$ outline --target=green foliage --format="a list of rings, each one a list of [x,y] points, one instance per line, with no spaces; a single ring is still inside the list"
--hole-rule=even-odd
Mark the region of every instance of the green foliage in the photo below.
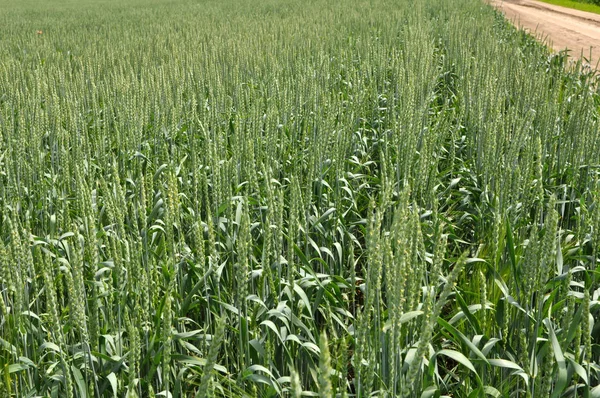
[[[0,329],[0,395],[4,397],[273,397],[277,396],[532,397],[595,397],[600,383],[599,283],[600,207],[600,96],[596,74],[579,64],[569,66],[565,53],[553,54],[522,32],[516,31],[490,7],[477,0],[242,1],[150,0],[83,2],[26,0],[0,3]]]
[[[540,0],[546,3],[574,9],[593,13],[600,14],[600,0]]]

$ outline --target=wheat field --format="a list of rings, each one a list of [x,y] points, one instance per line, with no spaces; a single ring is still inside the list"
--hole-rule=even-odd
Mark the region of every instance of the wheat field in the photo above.
[[[466,397],[600,397],[600,264],[600,95],[596,73],[554,53],[513,27],[481,0],[263,0],[127,0],[0,0],[0,397]]]

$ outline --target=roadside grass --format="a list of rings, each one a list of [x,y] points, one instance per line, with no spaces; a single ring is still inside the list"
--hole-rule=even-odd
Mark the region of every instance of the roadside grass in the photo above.
[[[600,14],[600,6],[593,4],[574,1],[568,0],[538,0],[540,1],[549,4],[560,6],[577,10],[589,12],[597,14]]]

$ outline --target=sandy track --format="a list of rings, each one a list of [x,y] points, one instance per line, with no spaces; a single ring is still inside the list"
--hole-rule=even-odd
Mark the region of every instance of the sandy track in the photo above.
[[[569,49],[572,56],[580,56],[583,51],[583,56],[589,59],[594,67],[600,59],[600,15],[552,5],[532,0],[491,0],[490,2],[504,13],[506,17],[518,26],[527,30],[542,40],[546,40],[556,50]]]

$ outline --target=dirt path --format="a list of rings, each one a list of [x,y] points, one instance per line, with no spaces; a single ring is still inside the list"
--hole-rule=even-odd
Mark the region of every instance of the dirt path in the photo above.
[[[570,55],[577,57],[583,53],[584,58],[590,58],[590,48],[592,56],[590,62],[594,67],[600,59],[600,15],[552,5],[532,0],[490,0],[491,3],[502,11],[506,17],[518,26],[524,28],[543,40],[547,40],[555,50],[562,50],[566,48],[571,50]]]

